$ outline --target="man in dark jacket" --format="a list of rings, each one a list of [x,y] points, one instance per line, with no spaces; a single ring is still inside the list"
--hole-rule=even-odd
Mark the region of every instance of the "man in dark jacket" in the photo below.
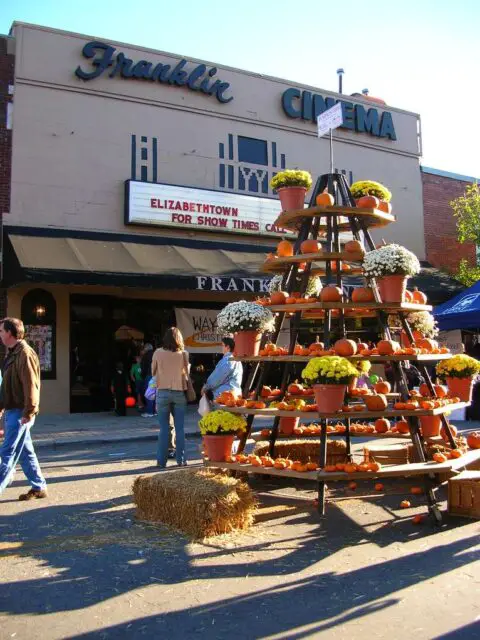
[[[37,355],[24,339],[25,332],[23,322],[16,318],[4,318],[0,323],[0,338],[7,349],[7,353],[2,370],[3,377],[0,392],[0,409],[4,414],[5,437],[0,452],[0,495],[8,485],[19,462],[32,488],[26,493],[19,496],[20,501],[47,497],[46,483],[41,471],[31,438],[30,432],[39,409],[40,387],[40,367]]]

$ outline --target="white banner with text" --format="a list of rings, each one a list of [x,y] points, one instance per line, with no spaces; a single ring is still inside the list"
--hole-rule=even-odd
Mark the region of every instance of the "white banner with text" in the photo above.
[[[218,332],[216,318],[220,310],[181,308],[175,308],[176,323],[184,338],[185,346],[186,350],[191,353],[220,353],[222,346],[221,340],[224,335]]]

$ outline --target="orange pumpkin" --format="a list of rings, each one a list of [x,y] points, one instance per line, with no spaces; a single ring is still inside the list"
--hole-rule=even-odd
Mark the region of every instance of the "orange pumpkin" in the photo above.
[[[444,426],[442,425],[441,429],[440,430],[440,435],[443,439],[445,442],[449,442],[447,434]],[[453,425],[449,425],[450,429],[451,432],[454,437],[456,436],[458,431],[456,427]]]
[[[314,462],[310,461],[306,463],[307,471],[315,471],[317,468],[317,464]]]
[[[289,297],[287,293],[282,291],[276,291],[278,292],[273,292],[271,295],[271,301],[273,305],[278,305],[285,304],[288,297]]]
[[[417,525],[422,523],[426,518],[427,517],[423,514],[418,514],[413,517],[412,522]]]
[[[375,421],[374,425],[376,433],[387,433],[390,428],[390,421],[384,418],[380,418]]]
[[[339,355],[346,357],[355,355],[357,351],[357,344],[353,340],[345,339],[340,339],[335,342],[334,347],[335,352]]]
[[[412,300],[417,303],[422,304],[427,304],[427,298],[426,294],[420,291],[419,291],[417,287],[415,287],[413,292],[412,293]]]
[[[357,488],[357,483],[356,483],[352,481],[352,482],[349,483],[348,486],[350,490],[356,490]]]
[[[294,247],[292,243],[287,240],[281,240],[277,246],[277,255],[283,257],[289,257],[294,255]]]
[[[343,292],[340,288],[334,285],[328,285],[322,289],[320,296],[321,302],[337,302],[341,301]]]
[[[302,393],[304,389],[303,385],[298,383],[299,382],[294,382],[289,385],[287,389],[288,393],[292,394],[293,395],[297,395],[302,394]]]
[[[434,340],[426,338],[421,338],[420,340],[416,340],[415,343],[416,346],[421,349],[426,349],[430,354],[434,349],[438,349],[438,342]]]
[[[377,343],[377,347],[379,355],[383,355],[383,356],[395,354],[401,348],[399,343],[392,340],[388,340],[384,339],[386,340],[381,340]]]
[[[396,422],[397,431],[402,434],[406,434],[410,433],[408,422],[404,420],[401,420]]]
[[[317,240],[311,239],[307,239],[302,242],[300,246],[301,253],[305,254],[312,253],[318,253],[319,251],[319,244]]]
[[[374,208],[374,209],[378,208],[380,202],[379,199],[374,196],[368,195],[367,195],[360,198],[356,201],[357,206],[360,208]]]
[[[326,465],[323,469],[323,471],[328,473],[329,472],[336,472],[337,470],[336,465]]]
[[[366,406],[369,411],[381,411],[386,409],[388,405],[387,399],[385,395],[381,394],[373,394],[364,396],[364,401]]]
[[[380,200],[377,208],[381,211],[390,214],[392,210],[392,205],[388,202],[384,200]]]
[[[354,463],[346,463],[344,469],[345,472],[348,473],[353,473],[357,472],[357,465]]]
[[[467,439],[467,443],[470,449],[480,449],[480,431],[475,431],[468,434]]]
[[[391,392],[391,385],[388,381],[384,381],[381,377],[374,386],[375,393],[376,392],[382,394],[387,394]]]
[[[326,192],[323,192],[316,196],[316,202],[317,206],[324,207],[333,206],[335,202],[334,198],[330,193]]]
[[[344,248],[346,252],[351,253],[363,253],[363,247],[360,241],[356,240],[350,240],[345,244]]]
[[[381,483],[376,483],[374,486],[375,491],[383,491],[384,487],[385,486]]]
[[[369,465],[369,469],[370,471],[375,472],[379,471],[381,468],[381,464],[377,462],[373,461],[368,463]]]
[[[410,489],[410,493],[413,495],[420,495],[423,493],[423,489],[421,487],[417,486],[412,486]]]
[[[324,349],[324,343],[319,341],[319,336],[316,336],[316,341],[312,343],[308,346],[309,351],[323,351]]]
[[[368,287],[358,287],[353,289],[351,298],[353,302],[371,302],[375,300],[373,290]]]
[[[404,509],[409,508],[410,508],[411,504],[408,500],[402,500],[400,503],[400,508]]]
[[[447,461],[447,457],[443,454],[438,452],[436,453],[434,453],[432,457],[435,462],[442,463]]]

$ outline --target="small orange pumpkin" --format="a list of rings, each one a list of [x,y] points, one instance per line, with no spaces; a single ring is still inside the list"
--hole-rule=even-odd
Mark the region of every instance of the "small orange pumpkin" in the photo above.
[[[426,517],[424,514],[417,514],[413,517],[412,521],[414,525],[415,524],[418,525],[418,524],[422,524]]]
[[[383,356],[395,354],[401,348],[399,343],[392,340],[388,340],[384,339],[386,340],[381,340],[377,343],[377,347],[379,355],[383,355]]]
[[[342,293],[342,289],[334,285],[328,285],[322,289],[320,296],[321,302],[337,302],[341,301],[343,292]]]
[[[344,248],[346,252],[351,253],[363,253],[363,248],[361,242],[357,240],[350,240],[345,244]]]
[[[364,401],[366,406],[369,411],[381,411],[386,409],[388,405],[387,399],[385,395],[381,394],[373,394],[364,396]]]
[[[421,338],[420,340],[416,340],[415,343],[416,346],[421,349],[426,349],[430,354],[434,349],[438,349],[438,342],[434,340],[427,338]]]
[[[368,287],[358,287],[353,289],[351,298],[353,302],[370,302],[374,301],[374,294],[372,289]]]
[[[379,199],[374,196],[368,195],[367,195],[358,199],[356,203],[359,208],[371,208],[375,209],[378,208],[380,202]]]
[[[384,418],[380,418],[375,421],[374,425],[376,433],[387,433],[390,428],[390,422],[388,419]]]
[[[410,493],[413,495],[420,495],[423,493],[423,489],[421,487],[417,486],[412,486],[410,489]]]
[[[271,301],[273,305],[278,305],[285,304],[288,297],[289,297],[287,293],[282,291],[276,291],[271,294]]]
[[[300,248],[302,254],[317,253],[319,252],[319,244],[317,240],[312,239],[309,239],[305,240],[301,243]]]
[[[346,463],[344,469],[345,472],[348,473],[353,473],[357,472],[357,465],[353,463]]]
[[[409,508],[410,508],[411,504],[408,500],[402,500],[400,503],[400,508],[404,509]]]
[[[334,345],[334,350],[338,355],[346,357],[355,355],[357,351],[357,344],[352,340],[347,339],[343,338],[344,339],[337,340]]]
[[[468,434],[467,439],[467,443],[470,449],[480,449],[480,431],[475,431]]]
[[[277,246],[277,255],[283,257],[290,257],[294,255],[294,247],[292,243],[287,240],[281,240]]]
[[[350,490],[356,490],[357,488],[357,483],[356,483],[352,481],[352,482],[349,483],[348,486]]]
[[[448,437],[444,426],[442,425],[441,429],[440,430],[440,435],[443,439],[445,442],[449,442]],[[456,427],[453,425],[449,425],[450,429],[451,432],[454,437],[456,436],[458,431]]]
[[[375,491],[383,491],[384,489],[384,485],[381,483],[376,483],[374,486]]]
[[[317,206],[324,207],[333,206],[335,202],[335,201],[334,197],[329,193],[327,192],[323,192],[316,196],[316,202]]]
[[[412,293],[412,300],[417,303],[422,304],[427,304],[427,298],[426,294],[420,291],[419,291],[417,287],[415,287]]]
[[[438,452],[436,453],[434,453],[432,457],[435,462],[442,463],[447,461],[447,457],[443,454]]]
[[[377,208],[381,211],[385,213],[390,214],[392,210],[392,206],[391,203],[384,200],[380,200]]]
[[[374,386],[375,393],[376,392],[382,394],[387,394],[391,392],[391,385],[388,381],[384,381],[381,377]]]
[[[397,431],[402,434],[406,434],[410,433],[408,422],[404,420],[400,420],[396,422]]]

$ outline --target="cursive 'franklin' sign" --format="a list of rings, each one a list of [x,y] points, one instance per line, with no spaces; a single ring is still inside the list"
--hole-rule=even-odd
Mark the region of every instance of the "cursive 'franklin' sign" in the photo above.
[[[98,41],[93,41],[86,44],[82,50],[83,56],[91,61],[92,71],[85,70],[78,66],[75,71],[76,76],[85,81],[91,80],[100,76],[109,68],[111,69],[107,76],[114,79],[117,75],[124,78],[144,79],[148,81],[179,86],[184,86],[193,91],[199,91],[209,96],[215,96],[220,103],[227,103],[233,100],[233,96],[228,97],[224,96],[231,84],[214,78],[217,71],[216,67],[209,68],[204,64],[200,64],[190,69],[184,69],[188,62],[184,59],[180,60],[173,68],[168,64],[155,64],[146,60],[142,60],[135,62],[127,57],[123,52],[118,52],[115,56],[116,48]]]

